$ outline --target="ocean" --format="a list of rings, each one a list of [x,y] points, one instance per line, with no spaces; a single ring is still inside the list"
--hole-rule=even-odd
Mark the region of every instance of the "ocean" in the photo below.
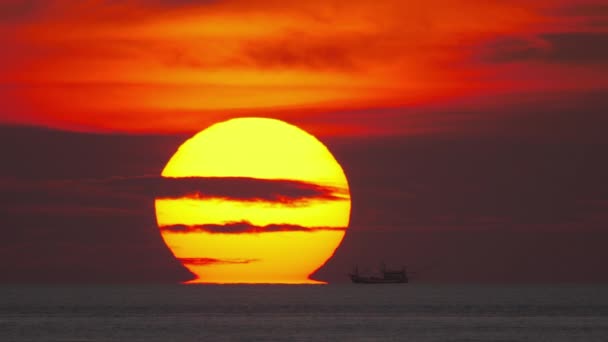
[[[608,341],[608,287],[580,286],[484,286],[401,284],[372,285],[333,284],[329,285],[263,285],[81,286],[0,286],[0,341],[292,341],[552,341]]]

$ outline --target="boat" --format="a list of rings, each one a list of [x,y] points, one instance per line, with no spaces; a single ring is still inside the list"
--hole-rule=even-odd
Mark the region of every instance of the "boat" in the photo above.
[[[409,280],[405,266],[398,270],[390,270],[386,268],[384,264],[382,264],[381,269],[381,276],[364,276],[359,274],[358,267],[355,267],[353,272],[349,274],[350,277],[353,283],[370,284],[376,284],[399,283],[408,283]]]

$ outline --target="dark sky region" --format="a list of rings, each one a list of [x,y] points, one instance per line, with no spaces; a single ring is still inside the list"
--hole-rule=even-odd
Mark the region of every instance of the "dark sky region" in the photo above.
[[[174,283],[191,277],[165,246],[156,225],[153,204],[155,196],[168,197],[201,195],[255,201],[303,202],[313,198],[336,199],[334,190],[296,182],[268,183],[239,179],[229,188],[222,181],[187,180],[169,184],[158,177],[165,164],[184,140],[215,122],[238,116],[261,116],[281,119],[308,130],[328,146],[348,175],[352,198],[351,225],[334,257],[313,276],[318,279],[341,283],[354,265],[370,270],[383,261],[395,266],[408,265],[416,281],[439,283],[604,283],[608,281],[608,180],[608,8],[604,1],[544,0],[532,1],[431,0],[419,3],[400,1],[336,1],[278,2],[262,0],[81,2],[69,0],[39,1],[12,0],[0,2],[0,207],[0,283]],[[300,230],[308,227],[257,227],[241,222],[226,226],[189,227],[202,230],[251,232],[266,228]]]
[[[428,282],[606,282],[608,276],[603,270],[608,259],[608,183],[607,138],[592,131],[607,122],[599,116],[592,122],[583,121],[574,113],[564,113],[562,127],[551,127],[551,122],[539,123],[534,115],[523,116],[517,124],[492,127],[496,122],[483,123],[478,132],[435,134],[405,137],[346,137],[322,138],[342,164],[349,178],[353,202],[351,226],[342,244],[331,261],[316,274],[317,278],[336,282],[348,280],[345,275],[355,263],[370,268],[383,260],[397,265],[405,264],[418,273],[417,280]],[[165,162],[188,135],[142,135],[77,133],[34,127],[3,126],[1,130],[1,206],[3,213],[0,267],[3,282],[173,282],[187,278],[188,274],[171,256],[161,239],[154,217],[153,198],[164,190],[154,182]],[[607,107],[600,102],[592,105],[601,110]],[[303,195],[301,188],[292,197]],[[260,198],[253,189],[250,196]]]

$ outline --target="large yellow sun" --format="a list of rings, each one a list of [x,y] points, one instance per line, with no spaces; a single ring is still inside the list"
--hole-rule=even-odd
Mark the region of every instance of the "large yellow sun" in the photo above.
[[[176,184],[180,190],[168,195],[160,194],[155,201],[157,221],[164,241],[174,254],[197,278],[191,282],[202,283],[317,283],[309,276],[330,258],[342,240],[349,223],[351,202],[348,183],[342,168],[329,151],[319,140],[297,127],[275,119],[259,118],[238,118],[212,125],[185,142],[171,158],[162,172],[163,178]]]

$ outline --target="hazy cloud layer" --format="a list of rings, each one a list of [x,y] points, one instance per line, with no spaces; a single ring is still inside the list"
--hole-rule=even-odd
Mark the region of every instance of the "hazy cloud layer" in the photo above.
[[[596,91],[607,88],[605,6],[601,1],[502,1],[462,0],[455,6],[448,0],[434,0],[414,3],[395,0],[378,1],[294,1],[278,2],[269,0],[181,1],[30,1],[4,1],[1,6],[0,45],[6,47],[0,57],[0,97],[5,111],[0,121],[52,126],[71,129],[152,132],[183,132],[204,127],[218,120],[236,116],[264,114],[290,119],[315,111],[325,115],[311,128],[329,135],[352,134],[400,135],[409,134],[408,115],[397,116],[397,125],[369,116],[365,123],[354,127],[347,119],[334,126],[331,113],[344,109],[355,111],[371,108],[396,108],[416,106],[414,113],[427,110],[424,106],[462,96],[492,96],[502,92],[537,94],[565,90]],[[444,128],[432,119],[413,114],[433,131]]]
[[[570,103],[565,99],[554,102],[554,108],[537,106],[537,99],[517,97],[504,101],[490,100],[508,116],[495,109],[491,112],[502,120],[467,121],[468,114],[481,116],[485,109],[470,103],[471,113],[461,110],[441,125],[459,125],[461,134],[437,133],[414,137],[373,137],[328,139],[327,144],[346,171],[352,195],[352,216],[344,241],[334,257],[319,273],[320,280],[349,281],[344,275],[356,264],[370,263],[375,268],[380,259],[416,269],[438,259],[438,266],[419,279],[440,282],[465,281],[605,281],[606,275],[598,271],[607,257],[605,245],[608,222],[608,195],[605,123],[606,96],[598,94]],[[0,176],[0,212],[2,217],[0,247],[0,281],[29,282],[88,282],[183,281],[192,278],[166,248],[155,220],[153,197],[160,192],[137,175],[158,173],[185,138],[141,135],[87,134],[26,128],[0,128]],[[394,114],[389,109],[377,113],[377,120],[393,122]],[[375,112],[369,111],[358,115],[344,114],[344,119],[363,120]],[[249,229],[242,224],[231,228],[216,226],[207,227],[217,231]]]

